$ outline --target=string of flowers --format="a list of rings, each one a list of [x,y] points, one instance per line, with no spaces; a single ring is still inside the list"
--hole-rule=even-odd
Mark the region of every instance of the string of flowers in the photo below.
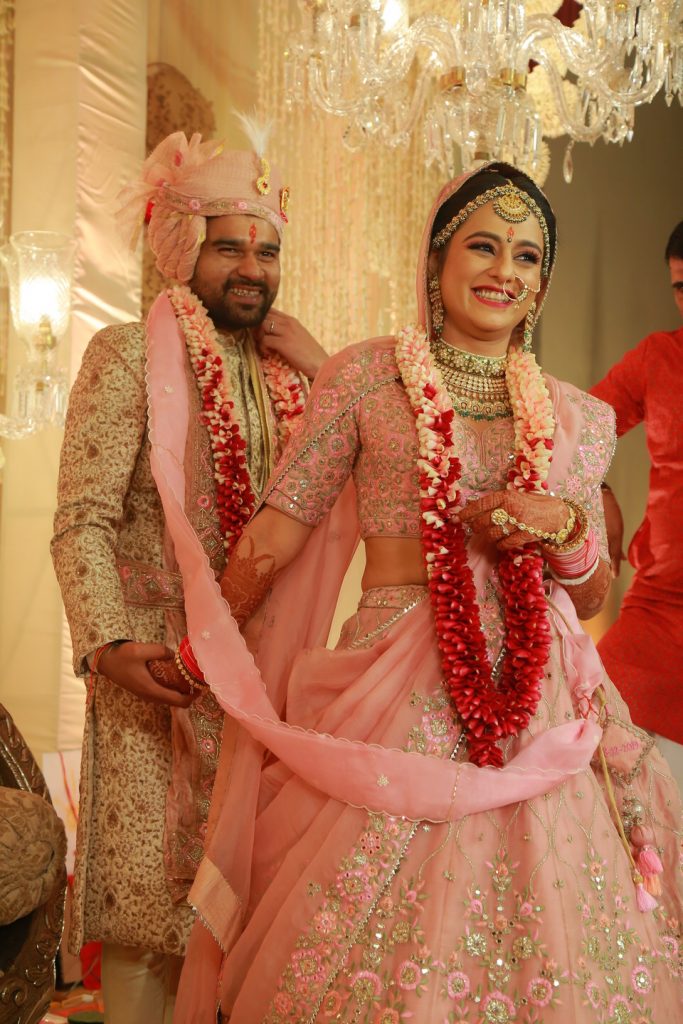
[[[262,358],[262,367],[268,391],[278,424],[279,443],[281,447],[285,445],[300,422],[299,417],[303,411],[306,398],[300,377],[278,353],[270,352]]]
[[[188,354],[200,389],[202,404],[202,419],[209,431],[216,484],[216,505],[224,545],[229,555],[255,508],[255,499],[246,457],[246,443],[242,437],[225,377],[219,343],[214,325],[202,303],[187,286],[173,286],[167,293],[180,327],[185,337]],[[280,438],[291,428],[291,424],[303,409],[305,398],[302,384],[292,369],[279,355],[272,353],[261,358],[267,388],[277,419]]]
[[[499,565],[506,628],[505,651],[499,686],[495,684],[483,634],[473,576],[468,563],[464,530],[454,518],[460,503],[458,485],[462,471],[453,440],[452,424],[454,411],[424,331],[411,325],[398,333],[396,359],[415,416],[418,435],[422,539],[445,685],[462,722],[468,744],[470,761],[480,766],[502,766],[502,753],[497,742],[525,729],[537,708],[550,642],[540,554],[520,548],[501,555]],[[549,394],[533,354],[510,352],[506,374],[514,418],[516,451],[507,487],[518,490],[544,492],[550,464],[554,423]]]

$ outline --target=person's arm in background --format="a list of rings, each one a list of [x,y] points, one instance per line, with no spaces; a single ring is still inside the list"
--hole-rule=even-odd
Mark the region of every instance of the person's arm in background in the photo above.
[[[617,438],[644,420],[645,410],[646,368],[648,341],[647,337],[612,367],[601,381],[590,389],[591,394],[612,406],[616,412]],[[602,497],[612,574],[615,578],[619,575],[621,562],[626,557],[623,548],[624,525],[621,510],[617,499],[609,484],[603,482]]]
[[[601,488],[603,510],[607,535],[609,558],[613,579],[619,576],[621,562],[627,558],[624,548],[624,527],[623,516],[617,499],[611,487],[607,482],[603,481]]]

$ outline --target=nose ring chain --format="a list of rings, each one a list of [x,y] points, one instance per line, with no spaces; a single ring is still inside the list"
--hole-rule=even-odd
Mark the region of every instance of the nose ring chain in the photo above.
[[[532,291],[535,295],[540,291],[540,287],[536,289],[529,285],[527,285],[519,275],[513,275],[513,277],[507,279],[503,282],[502,289],[505,296],[511,301],[515,302],[517,308],[526,299]],[[522,287],[518,294],[510,294],[506,286],[510,280],[514,286],[516,280],[521,281]]]

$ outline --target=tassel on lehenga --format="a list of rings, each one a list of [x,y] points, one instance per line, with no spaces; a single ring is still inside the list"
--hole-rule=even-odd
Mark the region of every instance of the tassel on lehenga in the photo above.
[[[654,845],[654,833],[642,824],[643,806],[634,798],[625,799],[625,812],[623,818],[619,810],[602,744],[598,747],[608,798],[620,838],[631,864],[632,876],[636,891],[636,903],[639,910],[644,913],[654,911],[659,905],[656,898],[662,891],[659,876],[663,871],[663,865]]]

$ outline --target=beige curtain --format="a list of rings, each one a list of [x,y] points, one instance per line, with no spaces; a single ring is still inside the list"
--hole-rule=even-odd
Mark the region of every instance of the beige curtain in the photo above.
[[[11,230],[48,229],[74,234],[78,242],[71,337],[63,343],[62,361],[74,374],[91,333],[106,323],[133,318],[139,302],[138,260],[124,251],[112,231],[110,203],[121,184],[137,167],[144,151],[145,11],[133,0],[92,0],[86,6],[74,0],[24,0],[17,5],[15,38]],[[71,673],[59,594],[49,555],[61,431],[48,430],[32,438],[5,443],[7,462],[4,472],[0,550],[0,658],[3,666],[0,694],[36,754],[80,743],[84,687]],[[11,338],[7,366],[10,381],[22,353],[18,344]]]

